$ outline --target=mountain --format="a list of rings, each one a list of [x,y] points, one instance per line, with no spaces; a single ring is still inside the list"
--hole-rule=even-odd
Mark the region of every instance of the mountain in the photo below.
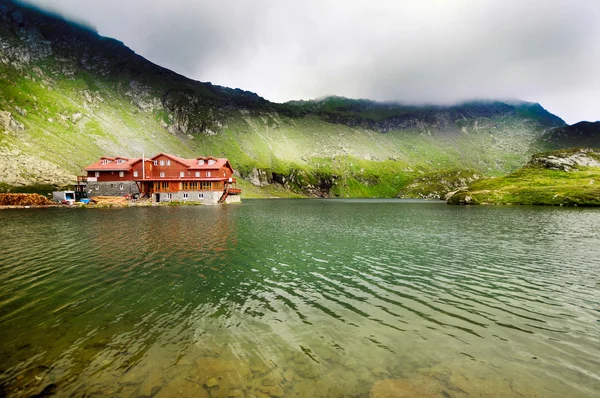
[[[195,81],[149,62],[116,40],[100,36],[93,29],[9,0],[0,0],[0,189],[8,190],[25,185],[61,185],[71,183],[83,168],[103,155],[142,156],[166,151],[183,157],[194,157],[202,154],[229,158],[241,177],[246,196],[285,195],[293,192],[305,195],[354,197],[363,196],[393,197],[417,178],[438,178],[438,171],[500,176],[521,167],[532,154],[560,147],[547,133],[569,126],[536,103],[517,101],[473,101],[451,106],[416,106],[332,97],[309,101],[292,101],[281,104],[270,102],[251,92]]]

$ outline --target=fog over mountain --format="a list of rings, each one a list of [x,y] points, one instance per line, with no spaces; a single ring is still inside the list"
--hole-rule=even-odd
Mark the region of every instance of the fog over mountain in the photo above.
[[[281,102],[293,99],[308,99],[333,94],[350,97],[418,103],[449,103],[472,98],[516,98],[539,102],[569,123],[600,119],[600,2],[584,0],[479,1],[475,0],[437,1],[382,1],[367,2],[332,0],[283,1],[133,0],[27,0],[26,2],[94,26],[100,34],[119,39],[135,51],[154,62],[192,78],[253,91],[270,100]]]

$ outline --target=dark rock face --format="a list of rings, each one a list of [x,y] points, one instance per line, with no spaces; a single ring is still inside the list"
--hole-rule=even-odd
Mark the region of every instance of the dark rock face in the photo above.
[[[583,147],[600,148],[600,121],[594,122],[589,122],[583,121],[572,125],[556,128],[549,131],[545,134],[543,138],[555,146],[560,148],[579,147]]]

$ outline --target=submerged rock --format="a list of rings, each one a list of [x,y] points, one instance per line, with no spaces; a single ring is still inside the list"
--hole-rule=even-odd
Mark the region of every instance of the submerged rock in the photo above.
[[[215,387],[219,385],[219,382],[217,378],[212,377],[208,379],[205,384],[206,386],[206,387],[210,388]]]

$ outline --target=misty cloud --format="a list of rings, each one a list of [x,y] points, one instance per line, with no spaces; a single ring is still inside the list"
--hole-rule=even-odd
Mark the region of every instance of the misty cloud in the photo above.
[[[410,103],[449,103],[472,98],[516,98],[538,102],[569,122],[600,119],[600,2],[584,0],[501,0],[453,0],[388,1],[296,0],[222,0],[217,2],[205,0],[104,0],[100,1],[62,0],[27,0],[32,4],[90,23],[102,34],[122,41],[135,51],[156,63],[195,79],[253,91],[270,100],[280,102],[292,99],[308,99],[331,94],[380,100],[394,100]]]

